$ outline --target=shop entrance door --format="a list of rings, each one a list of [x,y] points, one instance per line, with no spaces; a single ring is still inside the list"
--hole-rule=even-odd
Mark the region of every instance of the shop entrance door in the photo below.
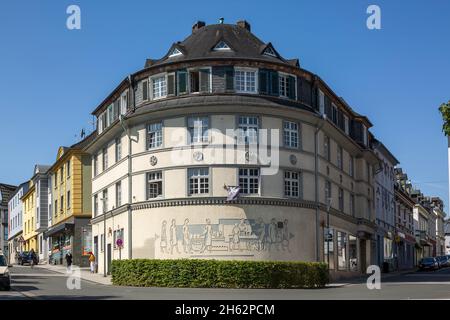
[[[107,246],[107,273],[108,275],[111,274],[111,263],[112,257],[111,246],[110,242]]]
[[[365,274],[366,272],[367,267],[366,260],[367,255],[366,252],[367,248],[366,247],[366,240],[361,239],[360,242],[360,258],[361,272]]]

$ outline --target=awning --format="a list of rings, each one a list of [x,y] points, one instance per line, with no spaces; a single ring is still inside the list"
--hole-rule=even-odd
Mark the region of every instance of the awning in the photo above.
[[[64,231],[74,229],[74,223],[64,223],[51,227],[45,232],[44,233],[44,237],[48,238],[49,237],[55,234],[60,233]]]

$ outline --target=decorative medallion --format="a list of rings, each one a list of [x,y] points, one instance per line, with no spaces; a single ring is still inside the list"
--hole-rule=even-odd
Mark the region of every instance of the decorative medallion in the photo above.
[[[257,154],[254,152],[246,151],[245,156],[246,162],[250,162],[255,163],[257,162]]]
[[[296,165],[297,163],[297,157],[293,154],[291,154],[289,158],[290,162],[292,165]]]
[[[197,151],[193,153],[193,159],[196,161],[202,161],[204,158],[204,156],[202,152],[198,151]]]
[[[156,156],[151,156],[150,160],[150,164],[153,166],[155,166],[157,164],[158,160]]]

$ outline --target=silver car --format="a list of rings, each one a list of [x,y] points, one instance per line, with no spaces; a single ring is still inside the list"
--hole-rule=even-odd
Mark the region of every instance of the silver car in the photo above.
[[[9,266],[8,266],[6,257],[1,253],[0,254],[0,288],[2,288],[6,290],[10,290],[11,284],[11,280],[9,270]]]

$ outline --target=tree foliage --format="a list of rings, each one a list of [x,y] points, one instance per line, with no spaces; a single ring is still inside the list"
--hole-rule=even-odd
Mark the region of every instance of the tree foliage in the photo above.
[[[444,121],[442,130],[446,136],[450,136],[450,101],[446,102],[448,103],[442,103],[439,108],[439,112],[440,111]]]

